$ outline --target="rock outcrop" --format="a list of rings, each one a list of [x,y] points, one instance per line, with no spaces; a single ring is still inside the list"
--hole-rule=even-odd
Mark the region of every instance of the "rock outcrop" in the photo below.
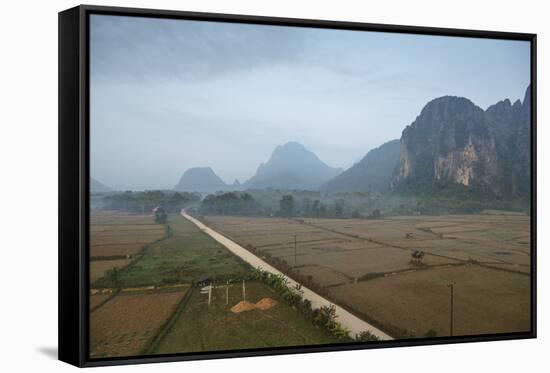
[[[414,122],[403,131],[400,143],[400,160],[392,181],[393,187],[413,190],[426,189],[438,184],[444,185],[455,184],[478,190],[483,193],[499,196],[515,195],[520,196],[528,196],[530,184],[530,88],[528,88],[522,104],[519,100],[512,105],[509,100],[502,101],[490,107],[485,111],[466,98],[447,96],[433,100],[426,105]]]

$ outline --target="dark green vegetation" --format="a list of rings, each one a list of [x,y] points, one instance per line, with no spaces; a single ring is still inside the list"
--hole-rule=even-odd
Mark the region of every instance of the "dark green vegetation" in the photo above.
[[[109,193],[97,193],[91,195],[91,206],[93,209],[125,211],[140,214],[149,214],[155,208],[161,206],[166,212],[173,213],[179,213],[181,209],[198,202],[201,198],[200,194],[194,193],[166,191],[154,190],[155,191],[134,192],[130,191]]]
[[[178,283],[192,283],[201,278],[206,277],[218,280],[238,279],[247,277],[250,272],[249,267],[239,259],[231,254],[222,246],[201,232],[189,221],[178,215],[170,215],[167,223],[171,229],[171,236],[146,250],[142,257],[126,269],[112,272],[107,276],[96,281],[92,286],[97,287],[132,287],[154,285],[162,285]]]
[[[167,220],[167,215],[163,207],[158,207],[153,210],[155,219],[155,223],[160,224],[166,224]]]
[[[226,192],[228,193],[216,194],[211,194],[205,197],[201,203],[199,210],[201,214],[241,215],[257,215],[261,213],[261,206],[258,201],[254,199],[250,193],[242,192]]]
[[[256,309],[239,313],[234,313],[229,309],[242,300],[242,292],[240,283],[233,284],[229,289],[229,302],[226,301],[226,291],[224,287],[217,287],[213,290],[211,303],[208,307],[208,295],[200,293],[198,289],[194,290],[183,309],[179,311],[174,321],[169,327],[164,338],[151,348],[150,353],[167,353],[190,352],[235,349],[260,348],[324,344],[338,342],[338,338],[334,337],[323,328],[313,326],[312,322],[290,306],[273,290],[267,285],[256,282],[246,282],[246,300],[253,303],[257,302],[266,297],[276,300],[278,304],[267,310]]]
[[[263,216],[270,217],[274,216],[289,217],[328,217],[333,218],[350,217],[372,217],[375,210],[379,210],[380,197],[365,193],[353,193],[333,195],[323,195],[319,192],[301,191],[252,190],[245,192],[230,192],[207,195],[198,206],[190,208],[203,215]]]
[[[451,184],[445,185],[440,184],[427,186],[422,193],[414,193],[401,186],[398,190],[382,194],[365,192],[332,194],[324,194],[319,192],[301,191],[251,190],[246,192],[229,192],[209,195],[200,203],[190,208],[202,215],[218,215],[274,217],[348,218],[367,219],[395,216],[437,215],[475,213],[481,213],[485,210],[498,210],[512,212],[529,213],[531,207],[527,202],[517,198],[491,197],[480,196],[474,189],[468,189],[461,185]]]

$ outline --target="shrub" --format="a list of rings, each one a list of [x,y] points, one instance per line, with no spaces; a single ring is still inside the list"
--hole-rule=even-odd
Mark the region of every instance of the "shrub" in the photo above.
[[[355,340],[360,342],[364,342],[379,341],[379,338],[368,331],[364,331],[355,336]]]

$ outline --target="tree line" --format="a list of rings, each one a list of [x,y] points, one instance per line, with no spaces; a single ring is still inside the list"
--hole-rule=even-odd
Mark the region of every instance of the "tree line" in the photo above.
[[[380,210],[375,210],[367,216],[362,215],[356,210],[351,210],[346,204],[346,200],[342,198],[327,203],[319,199],[302,198],[298,199],[292,194],[282,195],[276,204],[272,203],[271,199],[263,198],[255,198],[251,193],[245,192],[226,192],[228,193],[212,194],[204,198],[200,204],[199,213],[205,215],[240,215],[249,216],[314,217],[341,218],[346,217],[361,218],[359,217],[374,218],[380,217]]]
[[[107,210],[120,210],[135,213],[150,214],[155,207],[162,207],[165,212],[170,213],[178,213],[182,209],[201,200],[201,196],[197,193],[181,192],[166,192],[158,191],[149,191],[139,192],[129,191],[107,195],[102,197],[98,202],[95,202],[95,207]]]

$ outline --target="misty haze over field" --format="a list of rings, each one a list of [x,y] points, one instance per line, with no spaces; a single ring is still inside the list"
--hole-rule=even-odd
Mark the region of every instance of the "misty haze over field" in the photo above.
[[[294,141],[304,145],[330,167],[348,169],[369,151],[390,140],[399,139],[404,128],[413,122],[427,102],[437,97],[448,95],[467,97],[483,109],[507,98],[513,102],[523,98],[530,79],[529,42],[312,29],[91,15],[91,175],[105,185],[117,189],[172,189],[184,172],[192,167],[210,167],[229,185],[236,179],[243,183],[255,174],[260,163],[268,161],[276,147]]]

